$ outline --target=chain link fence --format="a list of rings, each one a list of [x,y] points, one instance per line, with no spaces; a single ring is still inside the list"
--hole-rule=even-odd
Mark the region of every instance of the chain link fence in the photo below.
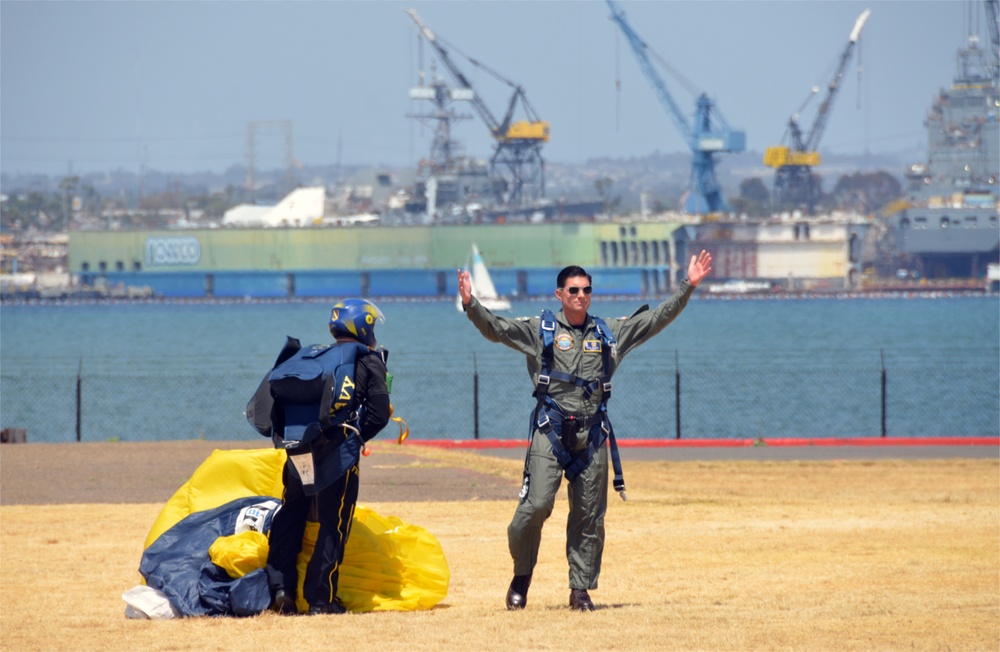
[[[775,352],[751,351],[661,351],[648,355],[632,354],[622,363],[616,376],[609,411],[619,439],[673,439],[1000,436],[1000,352],[997,348],[908,351]],[[176,361],[165,370],[137,367],[134,361],[74,361],[75,371],[43,364],[27,372],[24,365],[6,365],[0,374],[0,427],[26,431],[27,442],[206,440],[253,440],[258,436],[247,423],[242,411],[271,361],[224,359]],[[495,351],[446,356],[428,353],[395,354],[388,365],[394,377],[392,400],[396,416],[404,418],[414,439],[512,439],[528,437],[529,415],[535,403],[523,358],[499,348]],[[394,437],[391,423],[383,437]]]

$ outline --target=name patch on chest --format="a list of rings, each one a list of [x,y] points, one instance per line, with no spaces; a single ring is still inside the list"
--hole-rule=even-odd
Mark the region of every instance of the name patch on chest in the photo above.
[[[583,352],[602,352],[602,345],[601,340],[583,340]]]
[[[570,350],[573,346],[573,339],[571,335],[564,333],[559,333],[555,338],[555,343],[556,347],[561,351],[565,351]]]

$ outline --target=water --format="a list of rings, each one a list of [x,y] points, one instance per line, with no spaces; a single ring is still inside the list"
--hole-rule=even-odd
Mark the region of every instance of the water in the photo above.
[[[882,428],[882,367],[886,367],[886,430],[890,436],[997,435],[1000,406],[1000,313],[997,297],[753,300],[693,300],[675,323],[627,357],[616,376],[611,411],[618,436],[624,438],[673,438],[677,436],[677,377],[681,387],[680,429],[682,438],[879,436]],[[0,309],[0,426],[27,428],[29,442],[76,440],[77,375],[80,370],[81,439],[85,441],[177,439],[252,439],[257,437],[241,415],[247,401],[289,334],[307,343],[328,341],[326,303],[284,303],[216,303],[87,304],[58,306],[8,305]],[[407,421],[415,438],[469,439],[477,433],[482,438],[526,437],[527,415],[533,405],[523,355],[484,340],[451,302],[382,302],[388,322],[378,327],[379,342],[389,348],[395,413]],[[631,313],[641,302],[595,301],[594,313],[609,317]],[[533,315],[555,302],[515,302],[513,315]],[[473,408],[478,383],[478,420]]]

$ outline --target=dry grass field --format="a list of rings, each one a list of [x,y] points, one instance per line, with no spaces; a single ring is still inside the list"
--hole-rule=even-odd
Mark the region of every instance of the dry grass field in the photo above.
[[[412,495],[366,504],[378,511],[427,528],[439,538],[449,561],[452,581],[447,599],[432,611],[311,617],[206,618],[163,621],[126,620],[121,594],[139,582],[138,567],[143,541],[162,503],[0,505],[0,650],[100,650],[110,652],[141,650],[308,650],[312,649],[491,650],[1000,650],[1000,470],[997,459],[773,462],[628,462],[629,502],[612,497],[606,522],[608,537],[600,588],[591,593],[600,610],[587,614],[569,611],[565,555],[565,489],[545,530],[541,554],[525,612],[508,613],[502,605],[511,570],[505,541],[521,463],[481,455],[411,446],[404,456],[383,455],[403,470],[421,469],[429,479],[462,467],[474,477],[511,479],[509,500],[412,500]],[[378,444],[370,463],[376,464],[388,445]]]

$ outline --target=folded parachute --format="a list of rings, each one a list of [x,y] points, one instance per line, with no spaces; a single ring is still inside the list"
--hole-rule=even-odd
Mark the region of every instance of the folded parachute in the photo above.
[[[159,612],[185,615],[252,615],[269,608],[270,598],[264,568],[268,552],[266,536],[275,510],[279,508],[285,452],[277,449],[214,451],[165,505],[147,537],[139,570],[148,586],[172,607]],[[429,610],[446,597],[450,574],[440,543],[427,530],[360,506],[356,508],[340,574],[338,597],[349,611]],[[308,522],[298,563],[300,577],[298,606],[301,612],[308,607],[301,597],[301,578],[315,543],[318,524]],[[135,613],[136,601],[127,599],[130,615]]]

